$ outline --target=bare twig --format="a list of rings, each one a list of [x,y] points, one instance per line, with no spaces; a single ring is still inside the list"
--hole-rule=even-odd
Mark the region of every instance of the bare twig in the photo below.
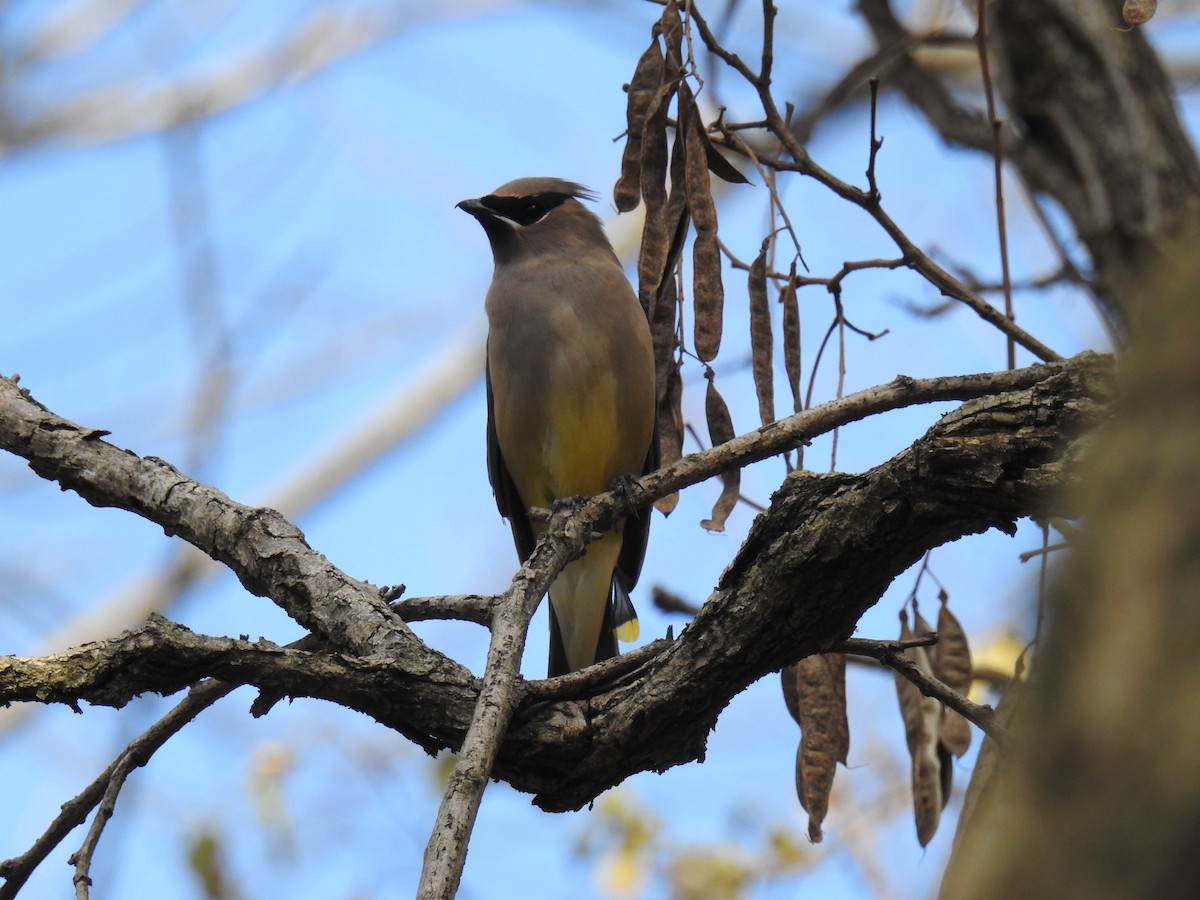
[[[391,605],[404,621],[409,622],[432,620],[456,620],[470,622],[481,625],[489,625],[494,614],[499,598],[495,595],[463,594],[459,595],[416,597],[392,601]]]
[[[1037,357],[1047,361],[1062,358],[1057,353],[1011,321],[984,298],[971,291],[918,247],[885,211],[875,196],[838,178],[814,162],[790,131],[771,94],[769,81],[753,71],[739,57],[719,44],[702,16],[693,9],[692,20],[709,50],[741,75],[757,92],[770,131],[783,145],[791,159],[758,157],[763,164],[780,170],[793,171],[812,178],[840,197],[858,206],[874,218],[902,252],[910,267],[921,275],[942,293],[967,305],[986,321],[1023,346]]]
[[[985,5],[985,0],[976,0],[977,12],[977,29],[975,37],[986,101],[988,119],[991,127],[995,188],[995,204],[1002,276],[1003,293],[1006,318],[1014,320],[1011,278],[1010,274],[1003,190],[1003,150],[1001,136],[1003,121],[997,114],[993,87],[988,58]],[[1009,368],[1015,368],[1015,343],[1011,333],[1007,338],[1007,364]]]
[[[517,689],[520,663],[531,618],[554,578],[593,539],[595,530],[580,511],[565,509],[553,514],[549,529],[541,536],[527,565],[517,572],[509,589],[500,597],[494,609],[486,667],[472,718],[444,792],[424,855],[417,895],[422,900],[451,900],[457,892],[475,819],[501,744],[519,697]]]
[[[921,645],[914,642],[896,641],[880,641],[850,638],[833,649],[837,651],[874,658],[883,665],[897,672],[914,684],[926,696],[939,700],[949,708],[962,715],[999,743],[1005,740],[1006,734],[1003,728],[995,722],[994,711],[991,706],[978,704],[970,700],[918,666],[916,662],[902,654],[906,646]],[[925,644],[936,643],[937,634],[929,633],[922,638]]]
[[[78,795],[62,805],[60,812],[48,828],[25,853],[0,863],[0,876],[5,879],[0,888],[0,900],[12,900],[36,868],[63,839],[85,819],[87,815],[115,785],[117,791],[132,770],[145,764],[167,740],[205,709],[234,690],[238,685],[208,680],[194,686],[187,696],[166,715],[121,751],[117,758]],[[115,803],[115,789],[111,798]],[[86,866],[82,874],[86,880]]]

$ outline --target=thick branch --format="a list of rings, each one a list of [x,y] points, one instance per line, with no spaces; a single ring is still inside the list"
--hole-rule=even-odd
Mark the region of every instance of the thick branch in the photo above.
[[[425,646],[381,599],[377,590],[344,574],[308,546],[301,531],[273,509],[248,507],[234,501],[220,491],[190,479],[168,463],[153,457],[142,458],[103,440],[107,432],[84,428],[59,416],[37,403],[11,379],[0,378],[0,447],[25,458],[37,474],[79,494],[92,505],[125,509],[161,526],[168,535],[178,535],[215,560],[229,566],[249,592],[271,598],[304,627],[324,637],[333,646],[364,657],[378,654],[411,667],[414,675],[468,678],[468,672]]]
[[[706,735],[731,697],[751,682],[808,653],[819,652],[848,637],[861,613],[876,601],[893,578],[932,546],[992,527],[1010,528],[1015,518],[1047,510],[1048,497],[1067,477],[1074,433],[1095,415],[1107,376],[1108,360],[1090,353],[1068,361],[992,375],[929,381],[903,380],[828,404],[685,459],[642,480],[641,498],[660,496],[730,465],[742,465],[879,409],[953,395],[945,385],[979,394],[1001,387],[1007,390],[966,404],[940,420],[922,439],[888,462],[862,475],[792,473],[777,493],[707,604],[678,640],[633,671],[617,665],[571,699],[553,698],[520,681],[516,714],[491,774],[538,795],[537,803],[548,809],[576,808],[635,771],[664,769],[703,756]],[[154,640],[168,640],[183,657],[145,646],[147,660],[174,660],[183,672],[163,672],[138,682],[137,665],[123,675],[125,692],[179,686],[205,675],[326,699],[362,711],[430,748],[460,746],[477,703],[479,684],[454,666],[418,675],[402,659],[307,653],[165,630]],[[552,537],[519,575],[537,592],[534,574],[570,555],[617,501],[603,494],[569,518],[572,538]],[[37,699],[115,701],[116,681],[84,687],[62,675],[58,694]],[[70,424],[50,432],[70,444],[97,445],[135,465],[164,466],[110,447]],[[0,381],[1,438],[8,446],[13,401]],[[5,663],[27,673],[32,661],[9,658]],[[126,651],[139,649],[135,635],[123,645]],[[237,504],[212,491],[213,503]],[[8,691],[0,700],[31,696]],[[295,552],[313,553],[299,541]]]

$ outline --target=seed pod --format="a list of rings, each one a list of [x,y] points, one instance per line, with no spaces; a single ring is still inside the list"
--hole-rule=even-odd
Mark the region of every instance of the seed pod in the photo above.
[[[1155,15],[1158,0],[1125,0],[1122,10],[1122,16],[1125,23],[1131,27],[1143,24]]]
[[[682,73],[683,66],[682,61],[683,57],[682,50],[683,26],[679,11],[677,0],[668,0],[659,21],[658,26],[663,37],[666,49],[665,54],[666,69],[665,76],[668,80],[676,80]]]
[[[664,60],[662,52],[656,35],[650,45],[639,60],[632,78],[627,87],[627,121],[626,142],[623,152],[620,177],[614,188],[614,203],[619,212],[627,212],[637,207],[641,194],[641,168],[643,132],[651,106],[663,82]]]
[[[714,447],[726,442],[735,436],[731,417],[727,405],[715,387],[713,371],[709,368],[705,373],[708,384],[706,394],[706,416],[710,439]],[[721,473],[722,491],[712,510],[711,518],[700,521],[701,526],[707,530],[720,532],[724,530],[726,520],[736,505],[740,494],[740,469],[734,468]]]
[[[655,306],[651,328],[655,358],[657,410],[657,438],[659,442],[660,465],[665,466],[679,459],[681,455],[683,435],[683,425],[681,405],[682,383],[676,351],[678,340],[675,324],[678,301],[674,276],[668,276]],[[665,516],[673,511],[679,500],[677,491],[656,501],[655,505]]]
[[[793,411],[798,413],[804,409],[801,392],[801,346],[800,341],[801,333],[797,293],[795,284],[796,264],[793,259],[790,269],[788,282],[781,293],[781,300],[783,307],[783,350],[786,373],[793,400]]]
[[[939,643],[934,673],[938,679],[961,694],[968,694],[972,680],[972,660],[965,632],[944,601],[939,611],[938,624]],[[940,742],[953,754],[961,757],[969,748],[971,741],[971,732],[969,724],[959,713],[947,708],[943,708],[939,729]]]
[[[650,327],[655,361],[656,383],[656,398],[660,406],[667,393],[667,379],[671,370],[678,371],[677,353],[678,339],[676,323],[678,296],[674,277],[668,277],[664,282],[654,309],[654,315],[650,322]]]
[[[912,783],[915,821],[920,844],[925,847],[936,832],[945,799],[943,791],[943,767],[939,753],[938,730],[941,708],[940,701],[926,697],[898,671],[894,675],[901,712],[905,726],[906,740],[912,760]],[[905,649],[904,655],[925,671],[932,673],[932,664],[925,646]],[[901,613],[901,640],[912,640],[915,631],[909,629],[906,615]],[[914,620],[915,630],[918,635],[930,630],[918,613]]]
[[[641,192],[645,203],[645,217],[638,265],[639,287],[639,299],[648,318],[652,320],[655,299],[664,275],[664,267],[671,239],[670,228],[667,219],[667,198],[666,187],[667,165],[667,109],[674,90],[673,84],[664,84],[657,91],[647,111],[641,144],[640,177]]]
[[[668,465],[681,457],[683,426],[681,405],[682,391],[682,382],[678,363],[672,358],[666,378],[665,393],[658,406],[658,435],[660,455],[660,465]],[[679,499],[678,491],[656,500],[654,506],[665,516],[674,511]]]
[[[808,837],[816,844],[822,839],[821,825],[828,809],[828,802],[838,762],[846,763],[849,745],[845,690],[845,656],[841,654],[815,654],[785,668],[782,672],[785,700],[801,728],[801,739],[796,758],[796,789],[801,806],[809,813]]]
[[[679,101],[681,126],[685,136],[685,154],[684,163],[688,210],[695,229],[693,260],[694,349],[701,361],[710,362],[718,353],[721,339],[723,312],[723,294],[720,252],[717,240],[717,218],[703,145],[700,135],[703,125],[690,90],[685,83],[680,86]]]
[[[748,279],[748,290],[750,305],[750,330],[753,378],[757,397],[761,424],[766,425],[774,421],[773,358],[773,344],[770,308],[767,294],[766,271],[766,257],[769,243],[768,239],[763,241],[760,252],[750,267]]]
[[[919,638],[936,631],[920,613],[916,602],[914,598],[913,605],[914,613],[913,630],[914,636]],[[922,650],[928,657],[931,664],[935,664],[937,653],[939,648],[939,644],[934,644],[926,647],[914,648]]]

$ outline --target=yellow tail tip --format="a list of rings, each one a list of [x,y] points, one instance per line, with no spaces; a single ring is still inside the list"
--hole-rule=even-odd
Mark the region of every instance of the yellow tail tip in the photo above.
[[[616,626],[614,630],[615,635],[620,642],[629,643],[637,640],[640,634],[639,621],[635,618]]]

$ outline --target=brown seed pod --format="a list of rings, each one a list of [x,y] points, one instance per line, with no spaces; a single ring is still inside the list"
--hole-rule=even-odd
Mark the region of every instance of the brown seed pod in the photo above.
[[[662,292],[656,303],[651,328],[655,357],[657,409],[657,438],[659,442],[660,466],[669,465],[680,458],[683,438],[682,399],[682,383],[676,349],[678,341],[675,325],[678,300],[674,277],[669,275],[664,283]],[[680,496],[675,492],[655,502],[655,507],[666,516],[673,511]]]
[[[841,654],[817,654],[805,658],[783,670],[785,701],[801,728],[801,739],[796,758],[796,789],[801,806],[809,813],[808,837],[816,844],[822,839],[821,825],[828,809],[829,798],[838,762],[845,764],[848,755],[849,739],[845,691],[845,656]]]
[[[627,89],[627,123],[626,140],[621,163],[621,174],[614,188],[614,203],[619,212],[627,212],[637,207],[641,194],[642,137],[650,108],[663,83],[664,65],[663,54],[656,35],[650,45],[639,60]]]
[[[682,392],[682,382],[678,363],[672,359],[666,381],[666,392],[658,407],[658,435],[660,455],[660,465],[667,465],[678,460],[681,456],[683,429],[683,422],[681,406]],[[678,503],[679,497],[678,491],[661,498],[654,503],[655,507],[665,516],[673,512]]]
[[[667,380],[671,370],[678,371],[678,336],[676,324],[678,297],[675,279],[672,275],[665,280],[656,303],[650,325],[655,362],[656,382],[656,398],[660,405],[667,394]]]
[[[665,46],[666,78],[670,80],[676,80],[682,73],[683,68],[682,59],[683,24],[681,19],[677,0],[668,0],[664,7],[658,26],[664,39]]]
[[[788,282],[780,294],[783,308],[783,350],[786,374],[793,399],[793,411],[797,413],[803,411],[803,402],[801,392],[801,332],[797,293],[795,284],[796,264],[793,260],[790,269]]]
[[[750,305],[750,326],[752,371],[758,403],[761,424],[766,425],[775,421],[774,401],[773,348],[772,328],[766,278],[766,259],[769,243],[769,239],[763,241],[760,252],[751,265],[748,278],[748,290]]]
[[[710,439],[714,447],[726,442],[735,436],[731,416],[724,400],[715,387],[713,371],[709,367],[704,374],[708,382],[706,393],[706,416]],[[722,491],[712,510],[711,518],[700,521],[701,527],[711,531],[723,531],[728,517],[738,502],[740,491],[740,469],[735,468],[721,473]]]
[[[938,626],[939,641],[934,673],[937,678],[961,694],[968,694],[972,680],[972,659],[965,632],[944,601],[939,611]],[[962,756],[969,748],[971,741],[971,731],[968,721],[951,709],[943,708],[939,729],[941,743],[956,756]]]
[[[1122,16],[1125,23],[1131,27],[1143,24],[1155,15],[1158,0],[1125,0],[1122,9]]]
[[[680,85],[679,96],[680,121],[685,140],[684,168],[688,210],[695,230],[693,260],[694,349],[701,361],[710,362],[719,352],[723,321],[723,293],[720,252],[717,240],[717,220],[701,133],[703,126],[690,89],[685,83]]]
[[[641,141],[640,186],[646,209],[638,266],[639,286],[639,298],[648,319],[652,319],[653,307],[658,290],[663,278],[665,262],[671,239],[670,229],[667,220],[667,200],[666,183],[668,156],[667,151],[667,109],[674,89],[673,85],[664,84],[657,91],[648,109]]]
[[[924,696],[909,680],[897,672],[894,677],[909,750],[912,761],[912,783],[915,820],[919,843],[925,847],[936,832],[944,804],[942,763],[939,755],[938,728],[941,710],[941,702]],[[906,615],[901,613],[901,640],[909,640],[930,630],[918,613],[914,620],[914,630],[909,629]],[[933,669],[926,647],[913,647],[905,650],[904,655],[925,671],[932,673]]]

